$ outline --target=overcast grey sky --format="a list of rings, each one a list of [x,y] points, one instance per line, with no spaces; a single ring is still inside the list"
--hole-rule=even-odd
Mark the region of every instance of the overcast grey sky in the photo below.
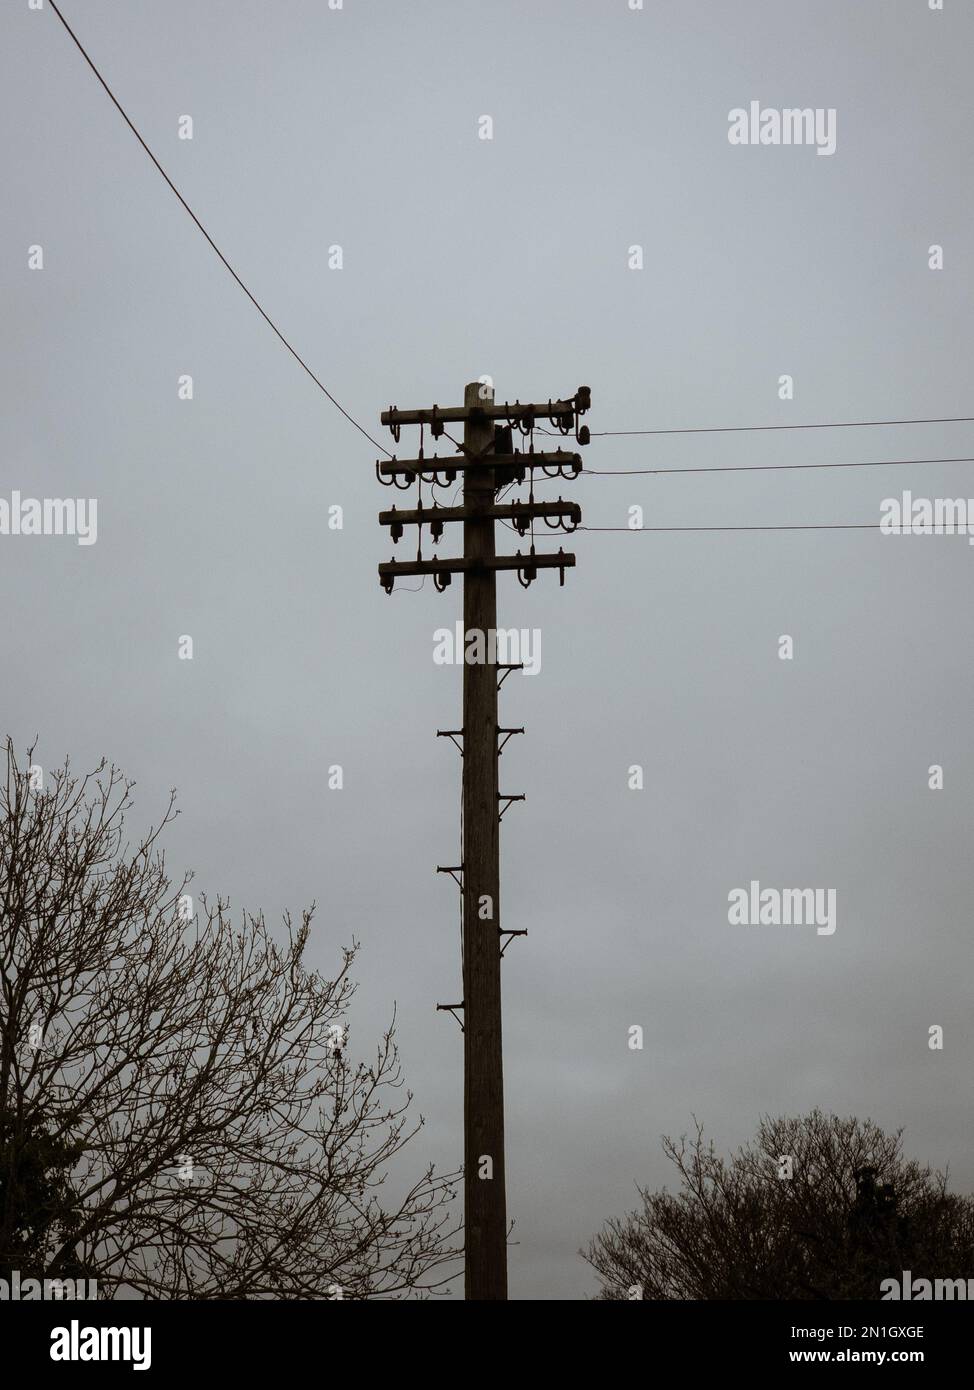
[[[592,386],[592,431],[963,416],[971,410],[974,14],[963,0],[727,0],[650,0],[636,13],[622,0],[348,0],[335,12],[321,0],[64,0],[63,10],[149,144],[249,287],[344,406],[378,437],[381,408],[460,404],[465,383],[490,373],[499,398],[541,399]],[[529,930],[503,960],[512,1298],[576,1299],[595,1290],[576,1248],[635,1203],[635,1185],[670,1181],[658,1140],[699,1118],[724,1149],[745,1141],[762,1113],[824,1108],[906,1128],[907,1150],[971,1189],[972,550],[964,537],[890,537],[856,531],[578,534],[564,590],[549,573],[528,591],[500,576],[499,622],[542,630],[542,672],[505,683],[500,722],[527,726],[502,757],[502,790],[527,792],[501,829],[504,924]],[[182,810],[167,851],[173,868],[195,867],[197,887],[276,916],[318,899],[312,961],[328,974],[353,936],[362,942],[350,1049],[365,1052],[397,1003],[405,1073],[428,1124],[410,1158],[455,1168],[461,1155],[461,1032],[434,1002],[459,998],[457,895],[434,865],[458,862],[459,758],[435,729],[459,726],[460,671],[432,663],[433,631],[460,617],[460,587],[383,595],[374,567],[393,550],[375,515],[391,501],[374,477],[375,450],[334,410],[262,322],[152,167],[50,10],[8,0],[0,20],[0,97],[4,113],[0,495],[97,497],[98,541],[1,536],[4,729],[48,766],[111,757],[136,779],[140,821],[156,818],[174,784]],[[583,478],[559,485],[592,525],[623,526],[638,503],[648,526],[874,522],[887,495],[974,496],[969,462],[926,467]],[[607,469],[974,456],[974,425],[592,439],[585,465]],[[750,882],[836,889],[837,929],[728,925],[727,893]],[[836,149],[730,145],[727,113],[750,104],[836,109]],[[325,771],[338,762],[346,785],[329,792]],[[194,660],[177,659],[180,635],[193,635]],[[43,246],[44,271],[28,270],[29,246]],[[646,769],[642,792],[627,787],[630,765]],[[195,399],[177,399],[178,376],[189,373]],[[780,635],[794,637],[794,660],[778,659]],[[944,269],[928,269],[930,245],[944,246]],[[944,1050],[929,1050],[929,1026],[944,1027]]]

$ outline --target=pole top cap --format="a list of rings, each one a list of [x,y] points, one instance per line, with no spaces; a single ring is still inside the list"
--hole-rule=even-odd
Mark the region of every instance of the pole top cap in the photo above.
[[[491,378],[485,375],[476,381],[466,384],[464,398],[465,407],[491,405],[494,401],[494,386]]]

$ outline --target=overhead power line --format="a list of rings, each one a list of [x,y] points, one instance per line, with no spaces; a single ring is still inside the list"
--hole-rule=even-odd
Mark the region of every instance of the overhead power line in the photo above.
[[[288,351],[335,408],[371,443],[389,456],[389,452],[360,425],[332,394],[287,339],[234,269],[164,169],[116,97],[91,57],[63,15],[55,0],[50,0],[51,8],[93,72],[95,76],[155,167],[226,269]]]
[[[626,526],[595,526],[580,524],[574,527],[572,531],[601,532],[638,533],[748,531],[832,530],[863,529],[875,530],[880,528],[881,523],[847,523],[797,524],[756,524],[734,525],[641,526],[637,528]],[[500,523],[515,533],[518,529],[505,520]]]
[[[633,534],[644,532],[712,532],[735,531],[765,531],[879,529],[881,523],[782,524],[757,525],[679,526],[656,526],[636,528],[580,525],[576,529],[586,531],[611,532],[627,532]]]
[[[751,465],[739,465],[662,468],[608,470],[583,468],[581,473],[602,476],[713,473],[733,473],[747,471],[771,471],[813,469],[850,468],[936,464],[959,462],[974,462],[974,457],[962,457],[952,456],[941,458],[885,459],[868,461]]]
[[[932,417],[894,420],[874,420],[723,427],[697,427],[661,428],[609,431],[591,431],[591,437],[613,437],[685,434],[830,429],[942,423],[974,423],[974,417]],[[544,433],[554,433],[545,429]]]

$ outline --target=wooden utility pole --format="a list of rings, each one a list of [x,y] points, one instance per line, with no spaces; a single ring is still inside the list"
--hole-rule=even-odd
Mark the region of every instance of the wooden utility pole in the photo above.
[[[463,440],[457,457],[426,457],[421,443],[419,458],[376,463],[379,479],[406,489],[412,484],[448,487],[463,473],[463,508],[430,506],[379,514],[397,542],[407,524],[418,526],[418,560],[379,565],[380,581],[389,593],[399,575],[431,574],[438,590],[449,586],[453,572],[463,574],[463,728],[440,732],[455,739],[462,735],[462,865],[440,871],[461,875],[463,995],[461,1004],[436,1006],[463,1016],[464,1086],[465,1297],[470,1300],[507,1300],[507,1231],[502,1048],[501,957],[511,939],[527,932],[502,929],[499,906],[499,825],[504,809],[520,796],[504,796],[499,792],[498,759],[507,738],[522,729],[502,729],[498,721],[498,688],[517,663],[497,663],[496,571],[515,569],[523,585],[533,582],[539,568],[566,568],[574,565],[573,554],[535,554],[532,529],[536,518],[570,531],[581,521],[577,503],[534,503],[534,473],[574,478],[582,468],[579,455],[562,451],[534,453],[533,426],[540,417],[587,444],[588,430],[578,425],[578,416],[590,406],[589,389],[582,387],[572,399],[536,404],[495,405],[492,390],[479,382],[466,385],[463,408],[383,412],[381,418],[398,440],[402,424],[429,426],[435,442],[445,433],[445,423],[463,421]],[[445,522],[463,522],[463,559],[422,559],[422,529],[427,526],[434,541],[441,537]],[[530,553],[496,557],[494,525],[497,519],[508,520],[522,536],[532,528]],[[494,501],[498,487],[526,480],[531,480],[531,500],[499,507]],[[530,451],[516,454],[510,446],[513,428],[533,437]],[[480,634],[482,660],[469,660],[471,635]]]
[[[462,854],[463,870],[465,1296],[469,1299],[507,1299],[506,1238],[507,1234],[504,1132],[499,892],[498,695],[496,666],[487,662],[463,664]],[[478,566],[464,575],[464,632],[496,633],[496,571],[487,567],[495,556],[493,467],[468,467],[464,473],[464,558]],[[464,423],[465,456],[486,454],[493,441],[494,426],[488,418],[469,416]],[[465,387],[466,408],[481,406],[479,382]]]

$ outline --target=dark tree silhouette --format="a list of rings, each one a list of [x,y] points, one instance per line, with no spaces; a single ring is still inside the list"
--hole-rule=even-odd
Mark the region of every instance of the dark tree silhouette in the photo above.
[[[51,1137],[38,1113],[22,1115],[19,1121],[16,1115],[0,1105],[0,1219],[3,1223],[4,1240],[0,1250],[0,1278],[10,1280],[15,1269],[36,1277],[36,1271],[44,1269],[46,1251],[53,1243],[66,1248],[61,1275],[75,1280],[84,1274],[75,1258],[71,1240],[76,1233],[80,1215],[78,1200],[69,1176],[82,1155],[79,1147]]]
[[[947,1192],[947,1176],[902,1158],[902,1131],[889,1135],[868,1120],[844,1119],[815,1110],[805,1117],[762,1119],[755,1141],[727,1160],[718,1155],[698,1124],[694,1138],[664,1139],[664,1150],[678,1170],[678,1192],[639,1190],[643,1209],[609,1222],[583,1254],[602,1280],[598,1299],[879,1299],[881,1281],[909,1270],[924,1277],[956,1278],[974,1275],[974,1199]]]
[[[224,901],[190,903],[187,878],[173,884],[157,842],[175,814],[172,796],[162,822],[130,847],[122,831],[133,785],[105,763],[79,781],[65,765],[34,788],[8,742],[6,776],[0,796],[0,1264],[34,1277],[95,1277],[101,1298],[127,1292],[154,1298],[398,1298],[445,1282],[451,1258],[450,1183],[428,1169],[384,1204],[378,1196],[391,1165],[423,1120],[410,1124],[392,1023],[369,1059],[356,1061],[348,1030],[354,941],[334,979],[326,979],[303,964],[314,907],[274,939],[259,914],[232,925]]]

